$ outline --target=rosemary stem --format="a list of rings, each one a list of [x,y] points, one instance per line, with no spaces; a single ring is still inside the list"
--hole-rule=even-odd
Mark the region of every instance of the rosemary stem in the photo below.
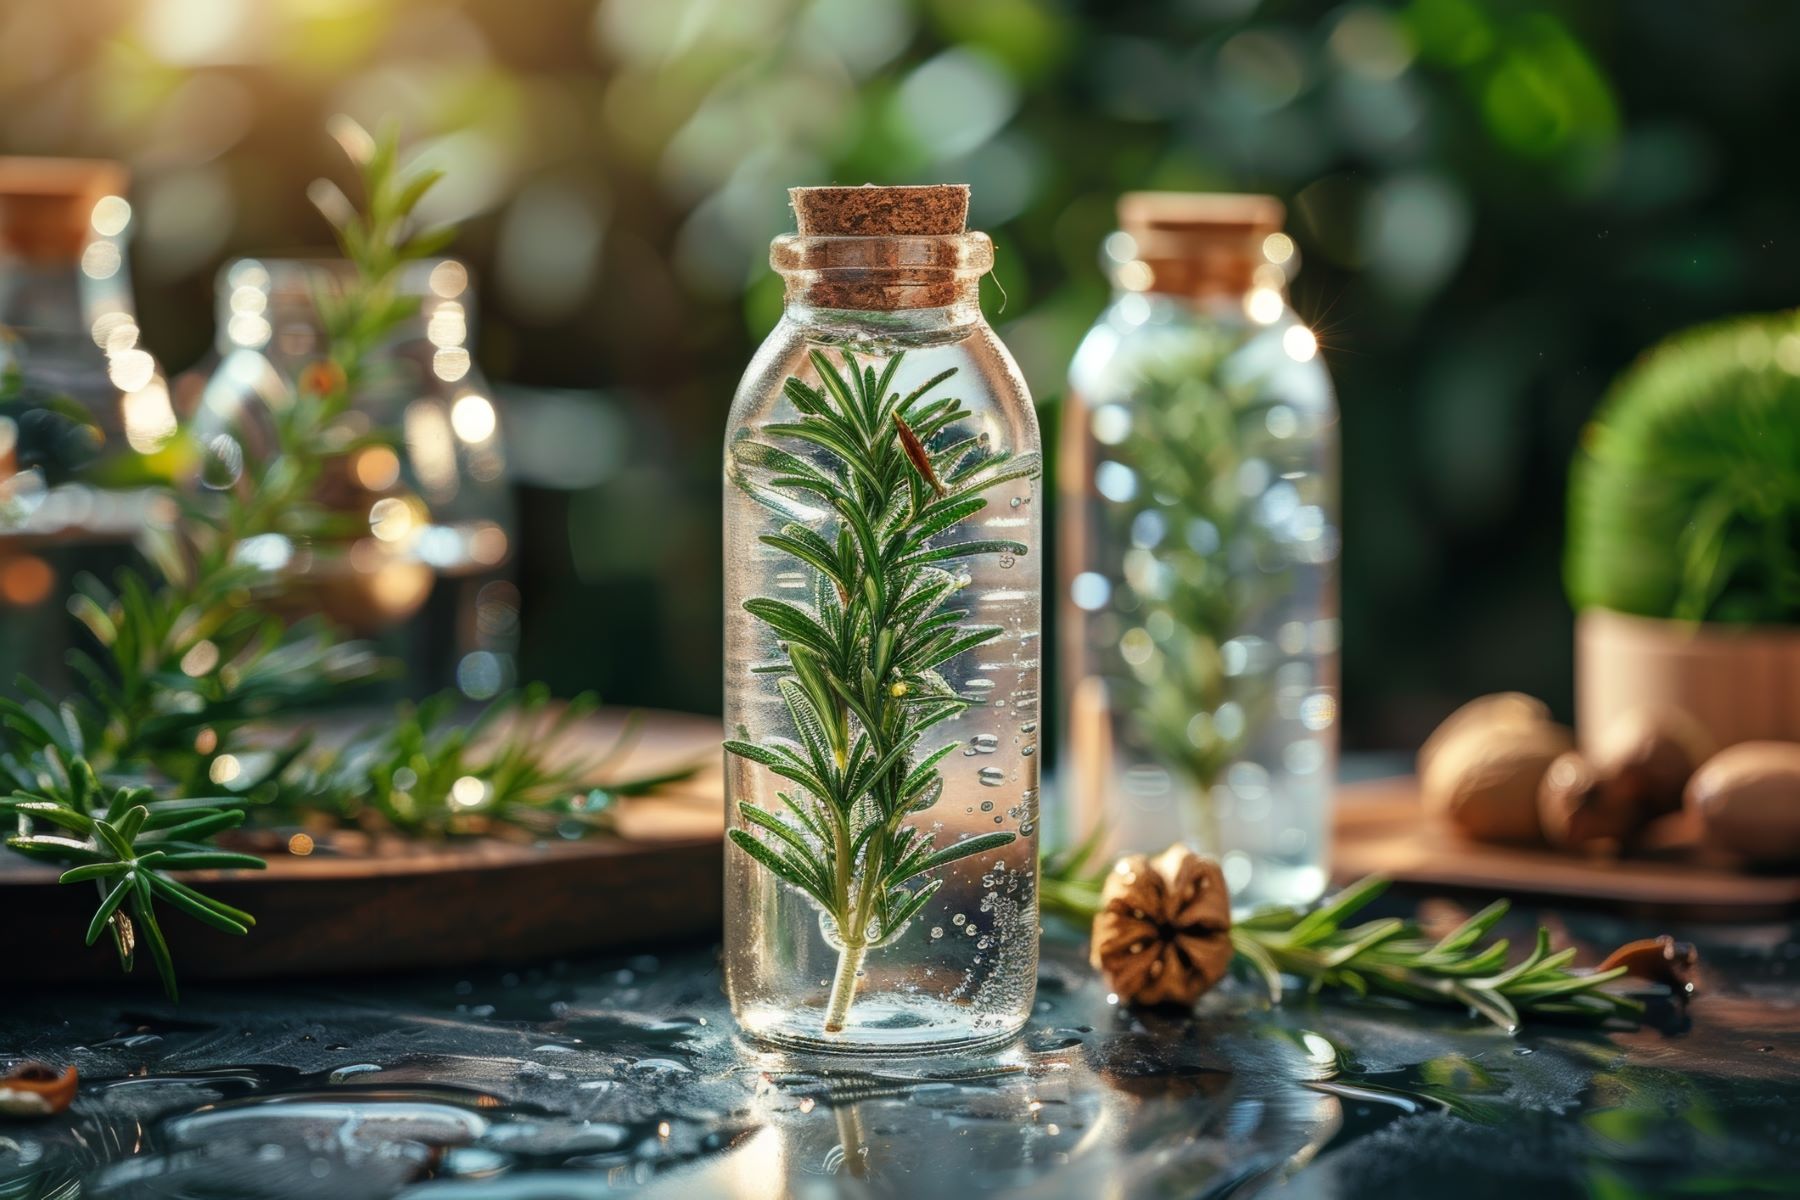
[[[847,942],[841,951],[837,970],[832,986],[824,1022],[824,1030],[828,1033],[837,1033],[843,1030],[857,987],[857,981],[866,953],[866,944]]]

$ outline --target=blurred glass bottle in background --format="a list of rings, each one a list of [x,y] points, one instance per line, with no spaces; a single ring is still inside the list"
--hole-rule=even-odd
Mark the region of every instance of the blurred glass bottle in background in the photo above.
[[[1310,902],[1325,886],[1337,738],[1338,552],[1337,410],[1315,336],[1288,308],[1285,286],[1297,260],[1279,202],[1267,197],[1137,192],[1119,201],[1120,230],[1105,243],[1116,297],[1081,344],[1072,366],[1060,464],[1063,747],[1057,839],[1066,846],[1099,828],[1109,851],[1152,851],[1179,840],[1219,858],[1238,904]]]
[[[295,612],[317,612],[355,636],[368,638],[404,667],[396,692],[417,696],[452,686],[474,699],[489,698],[513,682],[520,598],[508,572],[515,538],[513,497],[508,483],[498,409],[470,354],[473,290],[466,267],[452,259],[415,263],[402,274],[398,293],[418,301],[419,310],[384,347],[342,428],[346,442],[368,440],[322,480],[317,502],[343,519],[303,546],[280,534],[252,540],[245,550],[281,574]],[[266,454],[274,447],[278,416],[304,371],[325,359],[327,349],[315,297],[341,288],[351,268],[340,260],[243,259],[227,264],[217,279],[216,356],[181,382],[193,440],[209,459]]]
[[[140,344],[124,249],[131,219],[125,168],[114,162],[91,160],[0,158],[0,690],[11,692],[20,672],[53,691],[68,679],[64,656],[78,633],[64,606],[74,575],[85,570],[106,577],[130,558],[132,542],[154,513],[166,519],[168,505],[150,485],[167,466],[161,453],[177,427],[168,387],[155,360]]]

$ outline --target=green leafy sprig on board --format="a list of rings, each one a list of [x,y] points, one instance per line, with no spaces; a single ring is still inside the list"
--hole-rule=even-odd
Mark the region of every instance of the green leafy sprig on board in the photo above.
[[[780,879],[806,894],[828,919],[840,956],[823,1021],[827,1033],[843,1029],[866,953],[896,937],[943,883],[941,878],[917,882],[942,866],[1004,846],[1016,835],[997,831],[937,849],[932,834],[907,821],[935,805],[944,787],[939,765],[961,742],[923,748],[925,733],[973,705],[939,673],[944,664],[1000,635],[999,627],[968,625],[966,610],[947,607],[962,585],[947,565],[979,554],[1026,554],[1023,544],[1000,540],[945,540],[986,506],[982,493],[996,484],[1037,474],[1037,457],[988,452],[977,438],[954,428],[969,412],[954,396],[930,397],[956,373],[946,370],[904,395],[890,388],[905,356],[897,352],[878,370],[846,350],[838,363],[816,350],[811,357],[819,387],[790,376],[784,390],[799,419],[764,427],[765,442],[747,438],[731,448],[743,486],[777,512],[790,513],[789,494],[824,507],[831,523],[823,531],[796,520],[760,540],[817,573],[812,606],[754,597],[743,607],[780,637],[787,662],[775,681],[798,739],[728,740],[725,749],[796,785],[779,794],[785,815],[740,799],[739,812],[747,827],[729,833],[734,844]]]
[[[595,707],[584,697],[556,713],[540,687],[501,697],[470,725],[453,721],[454,696],[401,707],[375,730],[328,750],[303,733],[270,743],[253,726],[340,699],[345,687],[378,677],[386,667],[365,644],[345,641],[321,620],[290,620],[276,604],[286,582],[253,547],[264,537],[303,542],[330,534],[343,518],[318,500],[321,480],[350,454],[387,438],[346,419],[394,330],[417,313],[417,299],[398,294],[399,271],[447,246],[452,230],[415,231],[415,210],[439,173],[404,169],[392,130],[375,138],[341,117],[332,130],[361,173],[362,208],[325,183],[311,193],[335,229],[352,271],[341,290],[315,296],[325,330],[325,356],[302,372],[264,440],[230,438],[207,450],[202,497],[180,504],[179,516],[145,540],[151,570],[122,570],[111,586],[84,577],[69,605],[100,647],[70,656],[86,692],[57,701],[23,680],[24,699],[0,698],[0,813],[17,826],[6,846],[31,858],[68,866],[63,882],[95,881],[100,897],[87,940],[109,928],[126,971],[144,942],[171,997],[177,981],[156,908],[165,903],[226,932],[242,934],[254,923],[251,916],[203,894],[170,872],[212,868],[262,868],[262,858],[219,849],[212,840],[252,819],[353,824],[417,835],[480,833],[502,828],[569,835],[609,826],[615,798],[648,790],[689,770],[589,786],[630,745],[630,730],[605,754],[583,758],[558,751],[556,738]],[[232,794],[216,798],[220,778]]]
[[[1360,997],[1384,996],[1417,1003],[1465,1006],[1510,1033],[1528,1016],[1596,1019],[1638,1016],[1643,1004],[1605,986],[1628,973],[1624,966],[1605,971],[1571,971],[1574,948],[1552,952],[1548,930],[1539,928],[1533,948],[1521,961],[1508,965],[1509,942],[1503,938],[1483,942],[1510,907],[1505,899],[1494,902],[1442,937],[1430,938],[1414,922],[1392,918],[1350,922],[1389,885],[1386,880],[1370,876],[1314,907],[1270,907],[1233,921],[1230,934],[1236,965],[1263,984],[1271,1001],[1278,1004],[1286,993],[1285,976],[1302,980],[1309,995],[1336,990]],[[1100,908],[1101,877],[1083,871],[1097,841],[1091,839],[1069,855],[1046,865],[1040,900],[1045,910],[1090,920]]]

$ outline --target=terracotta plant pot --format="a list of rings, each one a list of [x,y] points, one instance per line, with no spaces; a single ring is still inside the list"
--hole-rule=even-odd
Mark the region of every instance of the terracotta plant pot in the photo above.
[[[1800,741],[1800,628],[1734,626],[1652,619],[1591,608],[1578,616],[1576,631],[1576,708],[1578,736],[1585,750],[1618,715],[1643,706],[1679,708],[1701,723],[1721,747],[1749,740]]]

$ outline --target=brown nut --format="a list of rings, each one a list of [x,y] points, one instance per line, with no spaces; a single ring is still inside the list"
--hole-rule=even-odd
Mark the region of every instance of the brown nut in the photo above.
[[[62,1112],[70,1106],[78,1090],[79,1078],[76,1067],[70,1066],[59,1072],[44,1063],[27,1061],[0,1075],[0,1116],[17,1117],[40,1117]]]
[[[1119,859],[1102,885],[1101,907],[1092,924],[1090,960],[1119,998],[1127,1003],[1151,1006],[1162,1004],[1191,1005],[1225,975],[1233,956],[1229,892],[1218,864],[1176,844],[1155,857],[1132,855]]]
[[[1706,761],[1689,779],[1685,794],[1687,807],[1699,817],[1706,843],[1758,862],[1784,862],[1800,860],[1800,743],[1764,741],[1740,743],[1723,750]]]
[[[1538,814],[1544,838],[1554,846],[1568,848],[1589,847],[1599,843],[1622,841],[1639,828],[1643,819],[1641,809],[1632,797],[1613,789],[1581,752],[1572,750],[1557,757],[1545,771],[1537,793]]]
[[[1549,710],[1543,703],[1523,693],[1506,692],[1481,696],[1456,709],[1438,725],[1419,750],[1416,761],[1416,773],[1421,779],[1428,773],[1431,761],[1445,746],[1467,733],[1491,731],[1496,727],[1545,724],[1551,720]]]
[[[1538,811],[1538,791],[1549,764],[1572,747],[1568,730],[1547,722],[1524,724],[1504,722],[1490,729],[1470,729],[1457,735],[1431,755],[1420,785],[1426,810],[1446,820],[1462,834],[1483,841],[1534,843],[1542,840]]]
[[[1592,746],[1591,760],[1619,806],[1639,808],[1646,820],[1680,810],[1683,791],[1694,770],[1713,752],[1712,739],[1705,729],[1685,712],[1665,707],[1644,707],[1625,712],[1606,726]]]

